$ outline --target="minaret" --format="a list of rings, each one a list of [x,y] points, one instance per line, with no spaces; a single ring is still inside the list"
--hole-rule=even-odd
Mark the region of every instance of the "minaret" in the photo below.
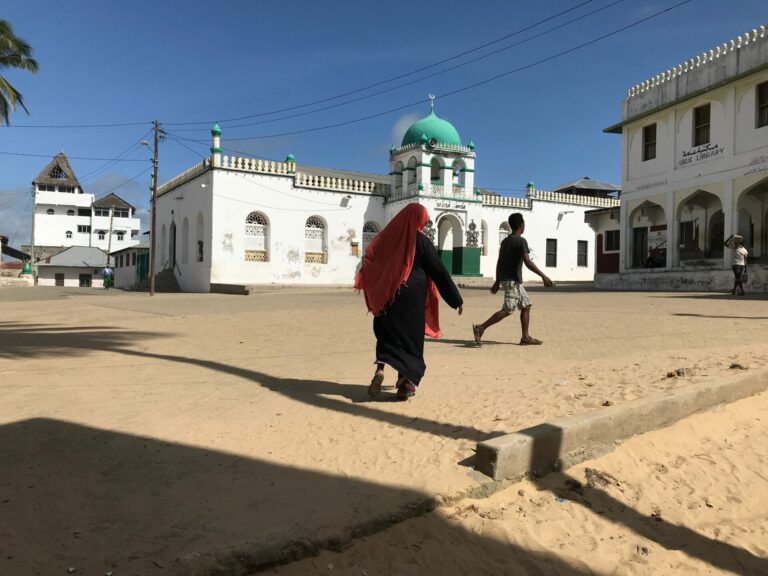
[[[211,129],[212,143],[212,147],[210,148],[212,164],[215,167],[219,167],[221,164],[221,156],[222,150],[220,146],[220,138],[222,131],[218,124],[216,122]]]

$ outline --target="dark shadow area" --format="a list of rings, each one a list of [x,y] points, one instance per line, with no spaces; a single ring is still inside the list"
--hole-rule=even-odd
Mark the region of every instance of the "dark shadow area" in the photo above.
[[[452,344],[462,348],[479,348],[472,337],[466,340],[441,338],[439,339],[428,339],[426,343],[448,344]],[[490,345],[488,346],[499,345],[511,345],[514,343],[508,342],[502,342],[482,339],[482,346]]]
[[[506,434],[506,432],[488,432],[471,427],[436,421],[425,418],[383,411],[364,405],[384,401],[390,401],[395,395],[391,392],[382,394],[383,400],[371,399],[367,394],[367,386],[315,380],[307,380],[275,377],[264,373],[204,359],[153,353],[119,348],[112,351],[121,354],[149,358],[170,362],[188,364],[231,375],[250,381],[294,400],[317,407],[357,417],[366,418],[425,433],[456,439],[464,439],[477,442]],[[336,399],[331,396],[343,396],[352,402]]]
[[[371,406],[378,403],[395,401],[394,389],[386,389],[377,399],[367,395],[367,384],[343,384],[335,382],[274,377],[268,374],[202,358],[192,358],[146,352],[125,347],[144,339],[162,337],[169,334],[142,332],[130,332],[105,328],[95,329],[15,323],[0,323],[0,358],[13,358],[18,359],[51,356],[68,356],[84,354],[90,351],[111,352],[128,356],[140,357],[171,363],[187,364],[230,375],[252,382],[296,401],[356,417],[366,418],[425,433],[455,439],[465,439],[476,442],[495,437],[506,433],[482,431],[471,426],[465,426],[376,409]]]
[[[77,574],[139,574],[143,575],[197,574],[237,576],[254,573],[258,569],[317,553],[319,549],[340,549],[352,538],[378,533],[398,521],[421,514],[432,507],[429,495],[414,489],[384,486],[346,477],[335,476],[209,450],[46,419],[36,419],[0,426],[0,573],[17,576],[36,574],[66,574],[71,566]],[[498,574],[587,576],[552,554],[535,552],[466,531],[434,514],[429,517],[430,534],[434,529],[465,552],[451,559],[451,547],[445,547],[446,574]]]
[[[598,290],[594,287],[594,283],[590,281],[588,282],[557,282],[554,289],[545,288],[542,284],[535,283],[533,284],[525,284],[526,291],[536,293],[540,292],[553,293],[556,291],[560,292],[579,293],[609,292],[622,292],[627,290]],[[488,279],[488,286],[464,285],[459,281],[457,284],[462,291],[482,291],[490,293],[490,287],[493,281]],[[503,296],[503,291],[499,293]]]
[[[691,293],[676,294],[666,293],[662,295],[657,294],[653,294],[651,298],[668,299],[683,299],[706,300],[735,301],[763,301],[768,300],[768,293],[758,292],[750,292],[748,291],[745,296],[737,296],[733,295],[729,292],[713,292]]]
[[[735,320],[739,319],[750,320],[768,320],[768,316],[744,316],[722,315],[714,315],[691,313],[673,313],[674,316],[691,317],[709,318],[718,319]]]
[[[169,335],[159,333],[128,331],[114,328],[89,326],[77,327],[11,322],[0,322],[0,358],[33,358],[57,355],[80,355],[91,351],[112,350],[130,345],[137,341],[152,338],[164,337]]]
[[[608,474],[596,473],[588,474],[584,483],[560,470],[562,466],[562,429],[549,423],[530,429],[534,442],[530,466],[532,481],[540,488],[551,492],[558,497],[587,508],[596,514],[621,525],[669,550],[678,550],[693,558],[703,561],[714,567],[740,574],[768,574],[768,559],[761,558],[742,548],[700,534],[689,528],[666,522],[659,516],[646,516],[610,495],[607,491],[598,487],[618,486],[619,482]],[[549,471],[555,473],[544,477]]]

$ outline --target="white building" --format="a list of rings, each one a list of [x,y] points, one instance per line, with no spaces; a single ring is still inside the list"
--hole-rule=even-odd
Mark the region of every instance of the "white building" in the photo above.
[[[98,200],[91,194],[84,193],[64,153],[59,153],[33,181],[34,193],[34,209],[33,238],[36,258],[42,258],[61,251],[65,247],[84,246],[113,250],[138,244],[140,221],[134,215],[136,209],[113,193]]]
[[[404,206],[415,201],[426,206],[431,217],[424,231],[433,239],[446,266],[457,276],[494,276],[499,242],[509,233],[508,216],[517,210],[526,215],[526,236],[539,266],[556,281],[591,281],[594,273],[594,232],[584,221],[585,210],[618,205],[617,199],[538,191],[530,183],[526,198],[509,198],[483,192],[474,186],[475,146],[471,141],[463,145],[455,127],[432,112],[409,128],[399,146],[390,149],[388,175],[343,171],[299,165],[291,154],[282,162],[222,155],[220,127],[213,126],[211,156],[163,185],[158,189],[156,259],[157,270],[172,270],[182,290],[206,292],[217,285],[284,284],[334,284],[351,285],[365,249],[377,232]]]
[[[631,88],[622,108],[622,121],[605,131],[622,135],[622,202],[620,210],[620,242],[619,275],[596,276],[598,286],[658,289],[731,289],[730,253],[722,244],[731,233],[744,235],[750,264],[753,289],[768,289],[768,278],[764,264],[768,259],[768,36],[764,25]]]
[[[89,287],[103,288],[102,270],[107,265],[108,259],[107,253],[99,248],[77,246],[66,249],[53,256],[48,257],[38,263],[38,286],[78,287],[87,288]]]

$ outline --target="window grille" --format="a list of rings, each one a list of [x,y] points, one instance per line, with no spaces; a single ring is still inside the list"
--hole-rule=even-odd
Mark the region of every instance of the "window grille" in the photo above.
[[[373,240],[379,231],[379,227],[377,223],[372,221],[364,223],[363,230],[363,253]]]
[[[245,228],[244,232],[245,240],[244,258],[246,262],[268,262],[268,221],[265,215],[259,212],[252,212],[245,218]]]
[[[305,262],[310,263],[327,263],[326,246],[326,232],[324,223],[318,216],[312,216],[307,219],[305,226]]]
[[[500,243],[511,234],[511,228],[507,222],[502,222],[499,227],[499,243]]]

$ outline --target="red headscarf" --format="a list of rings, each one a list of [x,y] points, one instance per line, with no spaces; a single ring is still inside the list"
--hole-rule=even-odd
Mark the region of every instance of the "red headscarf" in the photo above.
[[[410,275],[414,262],[417,236],[428,221],[428,212],[424,206],[413,203],[403,208],[375,238],[366,249],[362,267],[355,278],[355,289],[363,291],[368,310],[376,316],[381,313],[387,304],[393,301],[401,287]],[[433,281],[427,277],[426,317],[425,332],[429,337],[440,338],[438,310],[438,293]]]

